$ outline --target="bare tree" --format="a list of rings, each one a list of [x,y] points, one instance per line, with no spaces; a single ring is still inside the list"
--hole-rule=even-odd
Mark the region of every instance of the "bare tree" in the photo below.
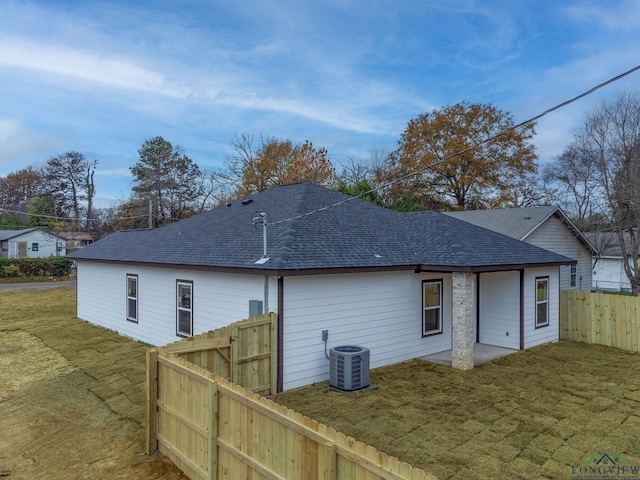
[[[228,175],[221,171],[216,169],[203,169],[198,181],[199,183],[197,190],[201,193],[198,199],[197,212],[199,213],[211,208],[222,205],[229,202],[233,197],[234,187],[228,181]]]
[[[85,186],[87,202],[86,217],[86,225],[85,227],[87,231],[94,229],[94,215],[93,200],[95,196],[95,191],[94,176],[97,164],[97,159],[92,162],[87,164],[85,178]]]
[[[587,116],[583,126],[576,132],[574,143],[579,155],[588,163],[593,163],[597,171],[596,178],[603,193],[609,218],[613,230],[617,236],[623,257],[623,268],[631,283],[632,295],[637,296],[640,291],[640,265],[639,260],[640,242],[640,99],[637,92],[624,92],[614,100],[603,103]]]
[[[538,176],[530,173],[523,174],[514,176],[510,181],[506,183],[497,196],[498,202],[495,206],[498,208],[519,208],[540,206],[550,203],[549,190],[540,184]]]
[[[572,217],[581,228],[586,228],[595,214],[602,212],[603,196],[598,168],[594,156],[584,154],[582,146],[574,142],[564,149],[562,154],[544,168],[542,178],[545,184],[555,190],[556,200]]]

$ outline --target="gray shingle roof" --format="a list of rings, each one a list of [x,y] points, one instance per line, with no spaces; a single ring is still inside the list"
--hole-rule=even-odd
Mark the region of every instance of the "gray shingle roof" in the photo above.
[[[619,239],[616,233],[612,232],[592,232],[585,234],[592,244],[597,248],[600,255],[611,257],[622,257],[623,255],[622,247]],[[632,247],[633,243],[629,233],[625,231],[624,236],[625,246],[629,254],[632,255]]]
[[[541,207],[513,208],[508,209],[480,210],[449,212],[445,212],[446,215],[456,218],[519,240],[523,240],[537,227],[558,210],[558,206],[543,206]]]
[[[475,226],[436,212],[399,213],[305,182],[278,187],[253,195],[250,202],[238,201],[159,229],[117,232],[68,256],[74,259],[209,267],[216,269],[245,269],[258,273],[268,270],[285,274],[303,270],[356,268],[379,269],[420,267],[444,270],[502,269],[509,266],[561,264],[572,263],[571,259]],[[262,226],[255,227],[251,220],[256,212],[266,212],[268,221],[268,262],[255,264],[262,256],[263,245]],[[338,203],[333,208],[323,208]]]
[[[33,228],[29,228],[18,230],[0,230],[0,241],[2,241],[7,240],[26,233],[36,230],[38,230],[38,227],[31,227]]]

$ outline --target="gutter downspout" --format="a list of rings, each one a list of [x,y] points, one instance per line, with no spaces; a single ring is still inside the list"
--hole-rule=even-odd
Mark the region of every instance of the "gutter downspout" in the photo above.
[[[284,280],[283,276],[278,276],[278,303],[277,326],[277,382],[276,393],[279,393],[283,391],[283,350],[284,318]]]
[[[524,302],[525,270],[521,268],[520,273],[520,309],[520,321],[519,344],[519,349],[524,351],[525,341],[525,331]]]

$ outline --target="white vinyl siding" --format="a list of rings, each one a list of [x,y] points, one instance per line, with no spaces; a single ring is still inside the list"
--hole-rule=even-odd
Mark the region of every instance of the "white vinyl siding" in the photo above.
[[[249,316],[249,300],[264,300],[264,277],[257,276],[147,267],[133,267],[129,265],[113,265],[79,260],[77,284],[77,314],[79,318],[118,332],[123,335],[157,346],[180,340],[176,333],[176,280],[188,278],[194,282],[194,301],[193,305],[194,335],[224,326]],[[123,280],[127,274],[138,274],[138,323],[123,321],[126,316],[126,284]],[[277,288],[275,279],[271,279],[269,290],[270,294],[270,311],[276,311]]]
[[[55,256],[64,256],[66,252],[65,240],[43,230],[38,229],[18,235],[7,240],[2,241],[2,256],[13,258],[19,258],[19,244],[24,246],[23,255],[26,258],[41,258]],[[37,248],[34,252],[33,246],[36,244]]]
[[[325,355],[325,346],[322,340],[322,330],[329,330],[327,350],[340,345],[359,345],[369,349],[371,369],[450,349],[451,345],[451,275],[429,275],[410,272],[354,274],[300,277],[284,277],[285,310],[284,315],[284,390],[328,380],[329,374],[329,361]],[[442,334],[422,338],[422,281],[428,279],[443,279]]]
[[[451,275],[439,273],[390,272],[380,273],[284,277],[284,390],[328,380],[329,364],[322,339],[322,330],[328,330],[327,351],[339,345],[358,345],[369,348],[371,369],[451,349]],[[162,345],[176,341],[176,281],[183,279],[193,280],[193,335],[224,326],[249,316],[249,300],[264,300],[264,277],[260,276],[111,264],[78,261],[78,317],[153,345]],[[525,270],[525,348],[558,340],[558,267]],[[519,339],[514,325],[519,325],[519,272],[480,274],[481,335],[492,335],[496,339],[509,329],[509,338]],[[425,280],[442,280],[442,334],[422,338],[423,304],[423,284]],[[535,329],[535,277],[549,276],[549,327]],[[128,273],[138,275],[138,323],[123,321],[126,316],[126,284],[123,280]],[[277,311],[277,280],[271,277],[269,287],[269,305],[271,311]],[[498,344],[498,340],[486,340]]]
[[[553,215],[532,232],[524,241],[575,260],[577,260],[576,271],[576,287],[571,287],[571,269],[570,265],[560,266],[560,289],[577,289],[585,291],[590,291],[592,286],[592,253],[572,232],[566,224],[560,220],[557,216]]]
[[[620,291],[631,292],[631,284],[624,270],[623,261],[622,257],[600,257],[595,262],[593,281],[593,288],[597,290]]]
[[[515,271],[484,273],[479,275],[480,306],[480,328],[479,343],[514,349],[519,349],[520,343],[520,271]]]

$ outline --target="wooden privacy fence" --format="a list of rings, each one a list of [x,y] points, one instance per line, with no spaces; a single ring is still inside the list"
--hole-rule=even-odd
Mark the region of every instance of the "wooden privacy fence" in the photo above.
[[[164,454],[192,479],[294,479],[307,480],[320,479],[353,480],[357,479],[438,480],[433,475],[428,474],[289,409],[230,382],[161,348],[149,351],[147,358],[147,453],[151,454],[158,450]]]
[[[224,327],[176,342],[160,348],[160,350],[177,356],[208,371],[257,393],[268,394],[276,392],[277,372],[277,334],[276,313],[268,313],[237,322]]]
[[[570,340],[611,346],[635,352],[639,352],[640,322],[640,297],[610,294],[563,290],[560,296],[560,338]]]

